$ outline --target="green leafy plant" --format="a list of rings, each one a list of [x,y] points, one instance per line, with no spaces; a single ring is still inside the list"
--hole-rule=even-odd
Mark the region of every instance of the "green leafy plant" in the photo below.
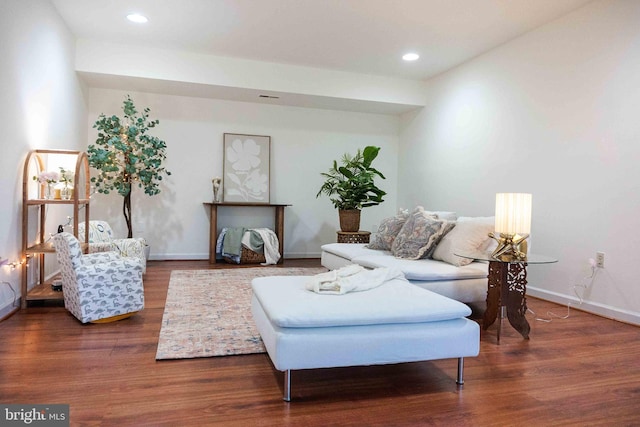
[[[362,150],[358,149],[355,155],[343,154],[340,167],[335,159],[332,167],[328,172],[320,174],[326,178],[316,197],[323,194],[328,195],[335,208],[342,210],[359,210],[365,207],[374,206],[383,202],[383,196],[387,194],[375,185],[375,178],[387,179],[382,173],[370,165],[378,155],[380,147],[368,146]]]
[[[132,238],[131,196],[132,188],[136,185],[151,197],[160,193],[160,184],[164,176],[172,175],[161,165],[166,158],[166,144],[163,140],[149,134],[149,130],[158,125],[160,120],[149,120],[149,108],[145,108],[142,113],[137,110],[131,98],[128,94],[123,104],[124,115],[122,119],[115,115],[107,116],[101,113],[93,127],[98,130],[98,137],[95,144],[89,145],[88,150],[88,159],[90,166],[98,170],[98,174],[90,179],[97,191],[106,194],[115,191],[123,197],[123,213],[128,229],[128,237]]]

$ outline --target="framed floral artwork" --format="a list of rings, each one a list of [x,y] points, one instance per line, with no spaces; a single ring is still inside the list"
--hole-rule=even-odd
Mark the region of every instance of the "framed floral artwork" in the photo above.
[[[223,202],[234,202],[259,203],[270,204],[270,136],[235,134],[225,133],[223,139]]]

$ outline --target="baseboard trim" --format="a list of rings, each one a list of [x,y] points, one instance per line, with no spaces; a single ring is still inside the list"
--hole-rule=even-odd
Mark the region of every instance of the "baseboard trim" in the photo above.
[[[595,302],[587,301],[582,302],[576,297],[530,286],[527,286],[527,294],[534,297],[564,305],[571,303],[572,308],[580,310],[618,321],[638,326],[640,326],[640,313],[622,309]]]
[[[157,261],[180,260],[209,260],[209,254],[187,253],[182,254],[178,253],[170,253],[168,254],[151,254],[149,258],[150,261]]]
[[[0,322],[1,322],[7,319],[20,310],[20,299],[18,299],[17,302],[18,306],[14,306],[13,300],[5,305],[6,306],[0,307]]]
[[[0,286],[0,321],[3,321],[15,314],[20,309],[21,303],[21,298],[19,285],[15,285],[8,281],[1,281]]]
[[[184,260],[209,260],[209,253],[166,253],[164,254],[151,254],[149,258],[150,261]],[[284,254],[284,259],[316,258],[320,258],[321,254],[319,253],[301,253],[297,252],[289,253],[288,252]]]

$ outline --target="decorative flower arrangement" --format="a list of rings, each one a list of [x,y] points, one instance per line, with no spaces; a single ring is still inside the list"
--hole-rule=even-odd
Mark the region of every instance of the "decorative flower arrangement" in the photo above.
[[[38,176],[34,176],[33,179],[38,181],[39,183],[44,184],[52,184],[56,183],[60,179],[60,175],[56,172],[52,171],[44,171],[40,173],[39,172]]]
[[[53,186],[60,178],[59,172],[49,171],[43,171],[38,174],[38,176],[34,176],[33,179],[38,181],[41,184],[47,184],[44,188],[44,199],[53,199]]]
[[[60,175],[59,182],[65,183],[65,187],[66,186],[70,185],[73,181],[74,177],[74,175],[73,171],[64,169],[63,167],[59,167],[60,171]]]
[[[60,199],[67,200],[71,199],[73,184],[74,174],[71,170],[67,170],[62,167],[59,167],[60,171],[60,178],[59,182],[63,185],[60,191]]]

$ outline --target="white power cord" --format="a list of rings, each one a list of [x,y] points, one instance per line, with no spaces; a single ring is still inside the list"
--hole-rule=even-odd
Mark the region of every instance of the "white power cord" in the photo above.
[[[595,279],[598,269],[595,259],[589,259],[591,274],[582,278],[578,283],[574,284],[572,288],[574,293],[578,299],[578,306],[582,306],[583,302],[584,291],[590,287]],[[572,305],[570,301],[567,304],[567,310],[566,315],[560,315],[550,311],[546,313],[549,318],[535,317],[535,320],[548,323],[554,319],[568,319],[570,316],[570,308]],[[527,308],[527,311],[531,312],[535,316],[537,316],[533,310]],[[584,281],[589,281],[585,285]]]

